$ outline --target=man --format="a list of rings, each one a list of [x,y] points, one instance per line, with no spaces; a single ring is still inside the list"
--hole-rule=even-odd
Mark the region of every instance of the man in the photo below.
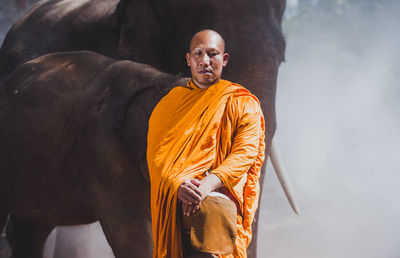
[[[209,193],[218,189],[227,195],[237,205],[237,236],[233,253],[225,257],[246,257],[246,250],[251,240],[251,223],[257,207],[259,190],[258,182],[260,170],[264,160],[264,121],[258,101],[250,92],[241,86],[221,79],[223,67],[227,65],[229,56],[225,51],[225,41],[216,31],[204,30],[195,34],[190,43],[190,51],[185,55],[192,75],[191,81],[185,87],[176,87],[158,103],[151,116],[149,125],[147,157],[151,182],[151,206],[154,246],[153,257],[182,257],[182,233],[179,211],[186,217],[195,213]]]

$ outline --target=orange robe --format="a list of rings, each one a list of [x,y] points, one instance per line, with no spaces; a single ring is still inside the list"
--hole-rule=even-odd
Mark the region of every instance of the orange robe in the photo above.
[[[233,254],[225,257],[246,257],[246,250],[251,240],[251,224],[258,204],[259,192],[259,177],[264,158],[265,145],[264,140],[264,121],[261,109],[257,98],[240,85],[224,80],[220,81],[206,89],[197,88],[191,81],[184,87],[177,87],[172,90],[158,103],[151,116],[149,124],[147,158],[151,183],[151,208],[154,248],[153,257],[182,257],[182,250],[181,227],[178,212],[177,191],[181,183],[188,178],[203,178],[205,172],[211,168],[211,173],[217,175],[221,180],[230,197],[236,202],[238,207],[237,226],[238,233]]]

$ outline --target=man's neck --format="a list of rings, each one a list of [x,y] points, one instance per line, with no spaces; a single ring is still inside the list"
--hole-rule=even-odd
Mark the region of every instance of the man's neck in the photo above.
[[[191,80],[192,82],[197,88],[206,89],[212,86],[213,85],[214,85],[220,81],[220,79],[219,79],[215,81],[210,84],[201,84],[197,82],[192,78]]]

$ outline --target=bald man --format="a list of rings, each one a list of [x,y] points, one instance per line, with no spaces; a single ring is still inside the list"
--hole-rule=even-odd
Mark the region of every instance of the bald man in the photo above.
[[[182,245],[182,229],[180,215],[191,216],[197,212],[206,198],[214,191],[222,192],[236,205],[237,211],[236,225],[237,235],[232,253],[218,257],[247,257],[246,250],[251,240],[251,224],[258,204],[259,190],[258,182],[260,170],[264,160],[264,121],[261,109],[257,98],[240,85],[221,79],[222,72],[229,59],[229,54],[225,52],[225,43],[223,38],[214,30],[203,30],[193,36],[186,58],[192,76],[187,85],[176,87],[158,103],[151,116],[149,124],[147,157],[151,183],[151,208],[154,245],[155,245],[153,257],[185,257],[203,255],[202,257],[215,257],[214,253],[186,252]]]

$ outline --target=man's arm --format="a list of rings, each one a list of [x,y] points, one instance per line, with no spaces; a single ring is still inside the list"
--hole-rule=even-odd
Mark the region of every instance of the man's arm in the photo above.
[[[237,121],[237,132],[233,140],[231,151],[222,163],[216,168],[210,172],[211,175],[215,175],[221,180],[223,185],[229,190],[232,191],[233,187],[237,185],[254,162],[259,153],[259,147],[263,132],[262,111],[257,101],[249,96],[248,96],[238,98],[236,102],[231,106],[234,108],[238,118]]]
[[[243,97],[235,103],[234,107],[238,116],[238,127],[236,136],[234,138],[231,152],[223,162],[207,176],[201,181],[198,188],[200,192],[200,202],[197,204],[186,204],[182,205],[182,209],[185,215],[189,215],[197,211],[202,200],[206,198],[209,193],[223,186],[227,187],[230,190],[241,180],[243,176],[250,168],[258,154],[260,136],[263,132],[262,127],[261,110],[258,103],[251,97]]]

